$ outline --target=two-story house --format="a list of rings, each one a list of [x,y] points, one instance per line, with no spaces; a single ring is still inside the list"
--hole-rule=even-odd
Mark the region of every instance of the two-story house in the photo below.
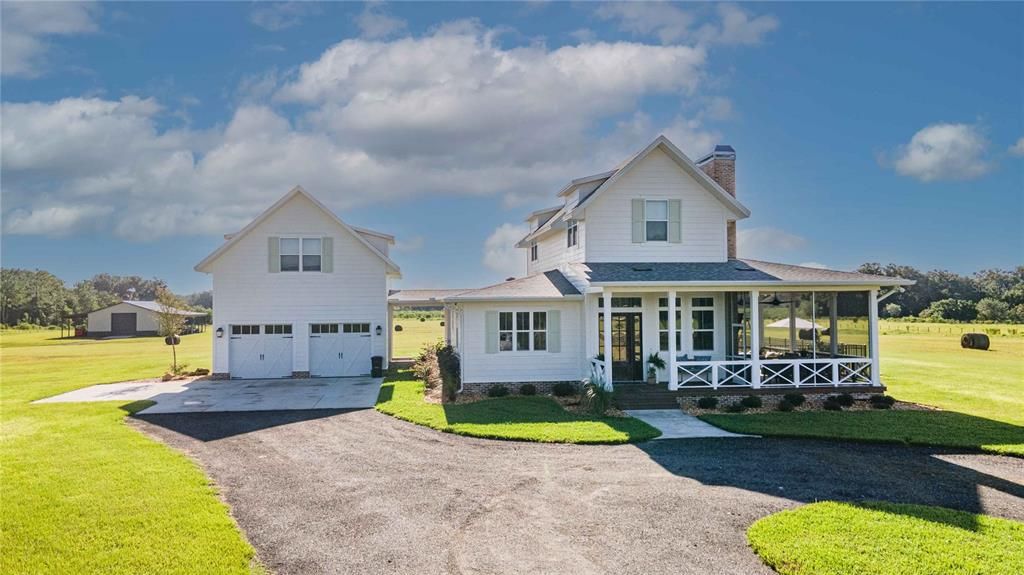
[[[736,153],[730,146],[717,146],[712,153],[694,163],[663,135],[615,169],[570,181],[558,194],[560,204],[528,215],[529,233],[516,245],[526,253],[528,273],[525,277],[444,297],[449,317],[448,337],[461,356],[463,389],[480,389],[497,384],[576,382],[596,374],[609,384],[645,381],[649,356],[658,355],[667,366],[654,374],[672,390],[686,388],[704,389],[879,386],[877,313],[881,290],[911,283],[901,279],[756,261],[737,257],[736,222],[751,214],[735,196]]]
[[[348,225],[302,188],[296,187],[237,233],[225,235],[225,243],[194,267],[197,271],[213,274],[214,308],[213,374],[217,377],[263,378],[370,375],[372,356],[381,356],[386,367],[390,334],[388,327],[388,295],[391,281],[400,277],[400,269],[388,256],[395,239],[389,235]]]

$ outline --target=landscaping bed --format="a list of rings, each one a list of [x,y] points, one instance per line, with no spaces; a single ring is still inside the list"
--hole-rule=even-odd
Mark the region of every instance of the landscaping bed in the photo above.
[[[887,503],[854,504],[831,502],[821,502],[777,513],[758,520],[748,530],[748,542],[764,562],[783,575],[905,574],[910,573],[1011,575],[1024,572],[1024,524],[1012,521],[938,507]]]

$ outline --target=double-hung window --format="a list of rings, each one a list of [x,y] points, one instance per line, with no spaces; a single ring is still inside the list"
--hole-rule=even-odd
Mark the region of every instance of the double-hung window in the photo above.
[[[692,334],[693,352],[704,351],[714,351],[714,298],[710,297],[696,297],[691,299]]]
[[[667,352],[669,348],[669,321],[668,298],[659,298],[659,347],[660,351]],[[681,335],[683,327],[682,324],[682,298],[676,298],[676,320],[675,349],[677,353],[682,353],[682,345]]]
[[[646,241],[668,241],[668,200],[646,200],[645,212]]]
[[[577,245],[578,241],[578,223],[576,219],[572,219],[568,221],[567,232],[567,247],[573,247]]]
[[[539,253],[538,250],[538,245],[535,241],[530,244],[530,261],[537,261]]]
[[[322,238],[307,238],[283,237],[279,239],[280,255],[280,272],[315,271],[321,271]]]
[[[547,349],[547,312],[499,312],[499,351],[542,351]]]

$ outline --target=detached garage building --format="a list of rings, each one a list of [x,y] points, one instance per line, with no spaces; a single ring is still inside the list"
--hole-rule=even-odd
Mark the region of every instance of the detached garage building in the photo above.
[[[87,332],[90,337],[129,336],[153,336],[158,334],[158,313],[161,309],[159,303],[152,301],[126,301],[88,313]],[[205,313],[176,309],[174,311],[180,315],[190,318],[203,317]]]
[[[390,235],[347,225],[310,194],[297,186],[239,232],[225,236],[227,241],[194,268],[212,275],[215,297],[213,313],[213,376],[245,379],[366,376],[372,373],[372,357],[381,356],[385,369],[389,347],[388,298],[390,282],[401,274],[387,254],[395,239]]]

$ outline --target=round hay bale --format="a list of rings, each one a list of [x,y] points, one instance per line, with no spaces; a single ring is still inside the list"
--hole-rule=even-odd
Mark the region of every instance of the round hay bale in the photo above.
[[[990,346],[990,340],[987,334],[979,333],[967,333],[962,335],[961,340],[961,347],[967,349],[971,349],[988,350]]]
[[[403,331],[403,327],[400,325],[396,324],[394,327],[394,331],[399,332]]]

